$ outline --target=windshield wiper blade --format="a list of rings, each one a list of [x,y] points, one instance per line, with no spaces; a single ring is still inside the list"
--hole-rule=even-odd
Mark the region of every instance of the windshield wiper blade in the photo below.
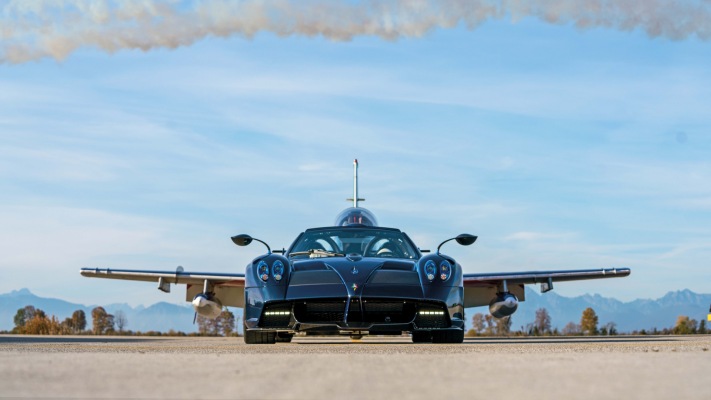
[[[344,254],[323,250],[317,249],[312,249],[305,251],[301,251],[289,253],[289,257],[303,255],[308,255],[312,258],[323,257],[343,257]]]

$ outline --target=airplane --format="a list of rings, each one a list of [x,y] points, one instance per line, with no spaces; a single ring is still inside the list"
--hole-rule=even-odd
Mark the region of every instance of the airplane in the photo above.
[[[542,294],[552,290],[556,282],[625,277],[631,274],[630,268],[621,268],[493,273],[465,273],[461,265],[441,251],[442,246],[452,240],[463,246],[472,245],[478,237],[465,233],[441,242],[434,253],[418,248],[406,233],[394,228],[380,227],[374,214],[358,204],[363,201],[358,192],[358,161],[354,160],[354,193],[351,205],[338,215],[333,226],[305,229],[286,250],[273,250],[266,242],[246,234],[231,237],[234,244],[242,247],[257,241],[266,247],[266,253],[257,257],[248,264],[244,273],[187,272],[180,267],[175,271],[82,268],[79,273],[86,277],[154,282],[162,292],[170,292],[171,284],[186,285],[186,301],[191,302],[196,314],[209,318],[218,318],[224,306],[243,307],[244,342],[248,344],[268,344],[291,341],[295,334],[345,335],[358,340],[364,335],[401,335],[409,332],[413,343],[463,343],[465,327],[465,308],[487,306],[492,316],[502,318],[512,315],[525,298],[524,284],[540,284]]]

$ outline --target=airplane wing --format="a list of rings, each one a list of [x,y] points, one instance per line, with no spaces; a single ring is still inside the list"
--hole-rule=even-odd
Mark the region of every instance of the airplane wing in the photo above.
[[[80,275],[87,277],[137,281],[154,282],[158,285],[158,289],[165,292],[170,292],[170,284],[187,284],[186,301],[192,301],[195,295],[203,292],[206,280],[210,288],[221,301],[223,305],[237,307],[244,307],[244,294],[245,278],[244,274],[231,274],[175,271],[135,270],[88,268],[81,268]]]
[[[570,281],[625,277],[631,274],[630,268],[611,268],[609,269],[573,270],[551,271],[538,271],[503,273],[463,274],[464,302],[464,307],[472,307],[488,305],[497,292],[503,291],[504,286],[521,301],[525,300],[524,284],[541,284],[541,291],[544,293],[553,289],[553,282],[565,282]]]

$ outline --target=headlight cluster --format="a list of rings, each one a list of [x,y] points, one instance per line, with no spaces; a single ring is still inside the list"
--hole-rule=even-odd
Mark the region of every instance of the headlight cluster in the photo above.
[[[451,275],[452,271],[452,267],[450,263],[446,260],[443,260],[440,264],[440,279],[443,281],[447,281]]]
[[[452,266],[450,262],[446,260],[441,261],[438,267],[434,260],[428,260],[425,264],[424,268],[424,272],[426,276],[429,281],[434,281],[438,275],[441,281],[447,281],[451,277],[452,273]]]
[[[276,281],[280,281],[282,279],[284,272],[284,265],[280,260],[276,260],[272,265],[272,275]]]
[[[285,266],[282,261],[277,260],[272,263],[271,269],[271,275],[276,282],[281,281],[284,275]],[[270,269],[268,264],[264,261],[260,261],[257,266],[257,273],[260,279],[265,282],[269,281],[270,273]]]
[[[436,265],[434,261],[430,260],[428,260],[425,265],[424,269],[427,279],[431,281],[435,279],[436,273]]]

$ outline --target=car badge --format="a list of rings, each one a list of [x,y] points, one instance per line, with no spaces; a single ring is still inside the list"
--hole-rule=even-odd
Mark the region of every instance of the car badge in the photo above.
[[[351,273],[355,275],[358,274],[359,270],[355,267],[357,266],[353,266]]]
[[[355,283],[353,283],[352,288],[354,292],[358,289],[358,285]]]

